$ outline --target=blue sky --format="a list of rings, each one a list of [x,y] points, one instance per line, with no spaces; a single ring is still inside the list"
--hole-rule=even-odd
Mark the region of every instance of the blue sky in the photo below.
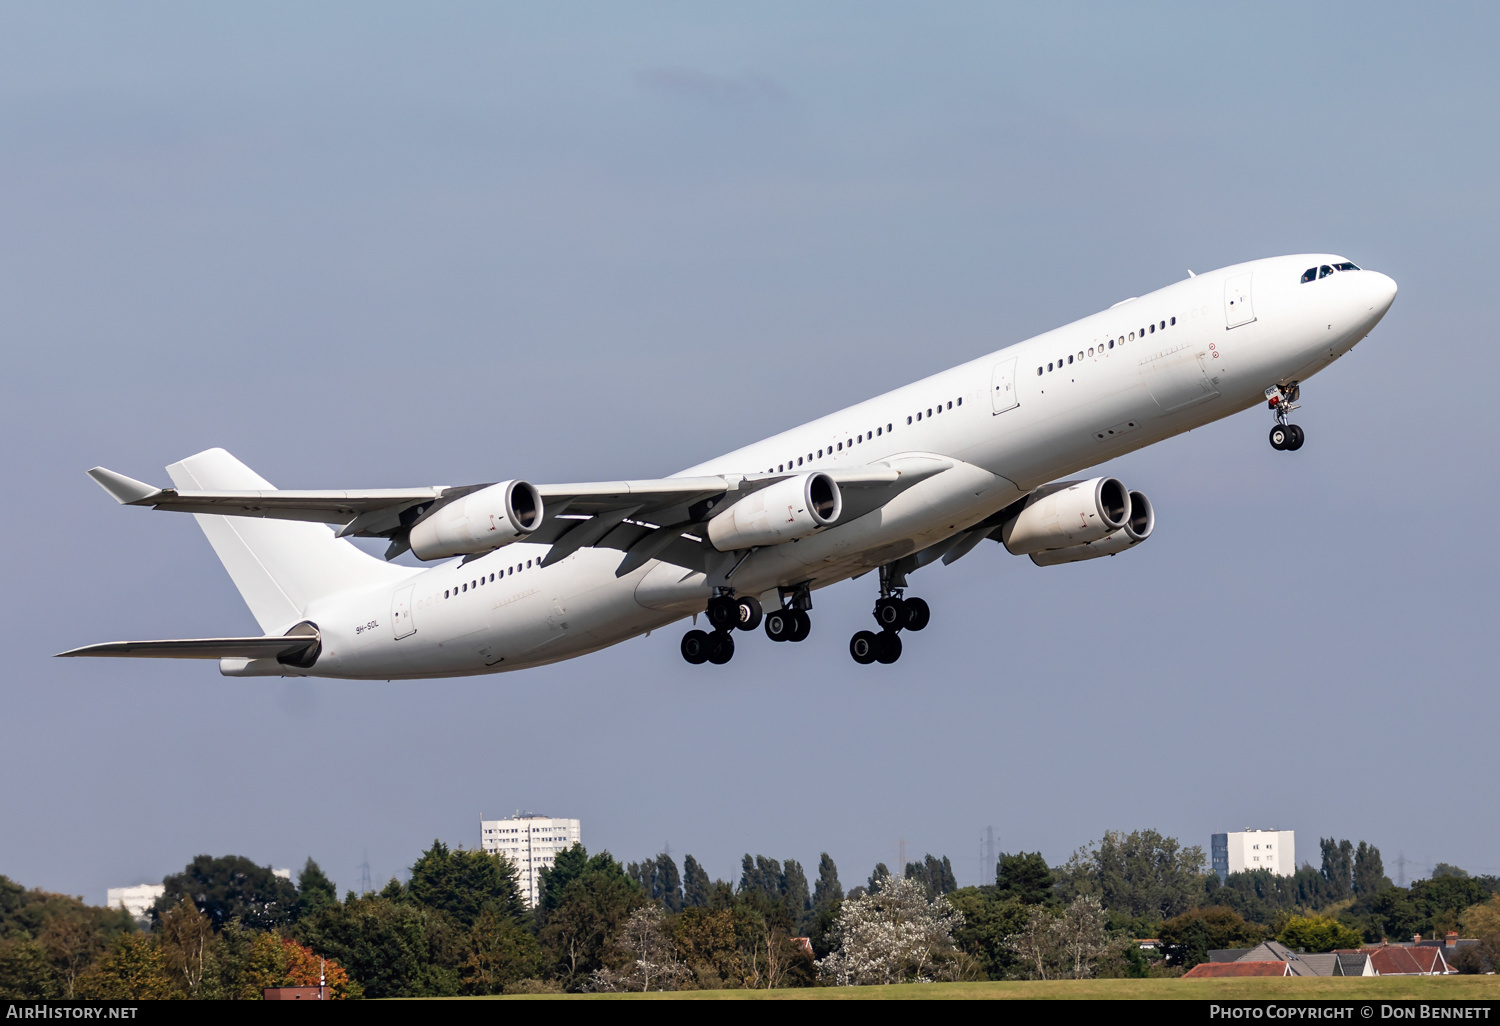
[[[1105,830],[1153,827],[1206,847],[1210,832],[1256,825],[1296,829],[1303,859],[1321,834],[1372,840],[1387,856],[1500,872],[1487,769],[1495,724],[1496,420],[1493,413],[1498,14],[1493,6],[832,4],[327,5],[13,4],[0,11],[0,422],[4,427],[7,659],[0,692],[0,873],[100,902],[107,886],[159,879],[202,851],[296,867],[310,854],[347,888],[366,853],[377,880],[401,871],[432,838],[476,845],[479,819],[525,808],[582,818],[585,843],[636,859],[669,845],[731,878],[745,850],[812,864],[827,849],[851,885],[897,852],[949,854],[963,883],[978,882],[980,834],[1058,861]],[[1264,413],[1245,413],[1110,465],[1157,506],[1152,543],[1119,558],[1042,570],[993,546],[912,578],[935,617],[894,668],[857,668],[845,650],[873,597],[863,581],[819,593],[813,638],[796,648],[748,641],[722,670],[682,664],[675,629],[560,666],[479,680],[387,684],[221,679],[212,664],[52,661],[50,653],[96,640],[251,632],[255,625],[190,519],[117,508],[82,473],[98,463],[156,482],[165,463],[220,444],[285,488],[655,477],[1209,267],[1306,249],[1334,251],[1394,276],[1402,294],[1372,338],[1303,390],[1308,445],[1294,457],[1270,450]]]

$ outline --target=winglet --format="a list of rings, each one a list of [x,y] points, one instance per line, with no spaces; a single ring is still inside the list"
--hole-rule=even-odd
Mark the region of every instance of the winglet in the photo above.
[[[101,467],[95,467],[86,473],[120,504],[141,504],[163,495],[164,490]]]

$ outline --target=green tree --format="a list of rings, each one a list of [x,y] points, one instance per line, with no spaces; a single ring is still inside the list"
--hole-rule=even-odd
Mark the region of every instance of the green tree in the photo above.
[[[790,931],[797,935],[804,935],[810,923],[812,908],[812,901],[805,872],[799,862],[788,858],[783,864],[783,868],[780,889],[791,920]]]
[[[683,894],[676,864],[669,854],[663,853],[639,863],[630,863],[626,868],[627,874],[638,883],[646,894],[659,903],[669,912],[679,912],[683,906]]]
[[[164,961],[174,981],[188,998],[201,998],[206,976],[213,966],[212,949],[215,937],[211,919],[197,909],[189,898],[184,897],[175,908],[163,912],[159,918],[159,941]]]
[[[562,894],[570,883],[587,871],[589,860],[586,850],[580,842],[557,854],[551,867],[544,867],[539,874],[538,886],[539,898],[537,910],[539,916],[543,918],[560,905]]]
[[[1208,960],[1208,951],[1216,949],[1251,948],[1266,940],[1264,927],[1248,922],[1231,908],[1215,906],[1196,909],[1173,917],[1161,923],[1156,935],[1161,941],[1170,965],[1188,969]]]
[[[155,920],[187,898],[211,919],[216,930],[235,918],[254,929],[270,931],[290,921],[296,906],[297,894],[290,881],[274,875],[269,867],[259,866],[243,856],[221,856],[198,855],[181,873],[171,875],[162,880],[166,891],[156,902],[152,912]]]
[[[138,933],[118,936],[108,952],[79,977],[74,994],[84,1000],[138,1001],[143,1000],[165,1000],[174,996],[170,973],[159,947],[153,938]]]
[[[1017,955],[1007,944],[1007,939],[1025,928],[1028,916],[1028,906],[1013,896],[1002,896],[996,889],[965,887],[946,895],[947,900],[963,917],[963,924],[952,934],[957,947],[975,960],[986,977],[993,980],[1005,979],[1016,973]]]
[[[466,938],[466,956],[460,967],[463,993],[478,995],[502,993],[506,986],[534,976],[540,971],[541,951],[534,937],[511,916],[501,913],[492,907],[481,912]]]
[[[22,938],[0,939],[0,999],[41,1000],[56,999],[64,997],[63,984],[50,963],[45,949],[38,941]]]
[[[587,859],[583,869],[562,888],[555,907],[545,913],[538,937],[543,949],[544,963],[550,972],[569,989],[583,989],[596,969],[607,968],[606,957],[611,952],[619,929],[633,911],[647,903],[645,894],[608,852],[604,851]]]
[[[336,904],[338,900],[336,887],[310,856],[299,874],[297,885],[296,916],[301,917],[329,904]]]
[[[1149,829],[1124,834],[1108,830],[1096,845],[1076,851],[1065,868],[1070,898],[1079,894],[1094,894],[1106,910],[1137,918],[1168,918],[1181,914],[1197,903],[1203,892],[1201,880],[1205,858],[1200,846],[1182,847],[1177,840]]]
[[[1333,919],[1315,915],[1291,917],[1276,938],[1283,944],[1294,950],[1323,953],[1338,949],[1359,947],[1362,942],[1360,933]]]
[[[929,897],[936,897],[958,889],[948,856],[943,856],[940,860],[929,854],[924,855],[924,861],[908,863],[904,869],[904,878],[917,881],[924,887]]]
[[[465,958],[464,937],[468,934],[449,913],[412,901],[365,894],[338,905],[323,906],[295,925],[294,934],[303,944],[339,962],[368,997],[410,997],[451,995],[459,993],[462,964]]]
[[[1382,859],[1378,848],[1362,840],[1355,849],[1352,880],[1353,893],[1358,898],[1367,899],[1392,886],[1390,880],[1384,876]]]
[[[1329,898],[1335,902],[1353,896],[1353,869],[1354,847],[1347,839],[1337,841],[1331,838],[1319,838],[1322,857],[1322,875],[1330,887]]]
[[[473,925],[483,910],[492,909],[502,915],[519,919],[526,913],[517,884],[515,866],[501,855],[466,849],[451,849],[436,839],[430,848],[421,855],[412,867],[406,890],[409,900],[449,913],[465,930]]]
[[[812,900],[814,908],[821,910],[843,899],[844,893],[839,879],[835,862],[827,852],[823,852],[820,856],[818,879],[814,887]]]
[[[709,903],[712,891],[712,883],[707,873],[692,855],[686,855],[683,869],[684,883],[684,907],[704,907]]]
[[[892,879],[888,867],[882,862],[878,862],[867,882],[866,892],[872,894],[877,893]]]
[[[1057,903],[1054,874],[1040,852],[1020,852],[1014,855],[1003,853],[999,855],[996,868],[996,894],[1001,900],[1012,899],[1025,904]]]

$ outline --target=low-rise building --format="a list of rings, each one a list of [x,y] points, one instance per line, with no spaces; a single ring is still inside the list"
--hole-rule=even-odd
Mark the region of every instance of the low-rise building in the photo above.
[[[164,884],[142,884],[128,887],[108,888],[106,905],[111,908],[125,908],[138,924],[144,927],[149,925],[150,912],[155,903],[165,892]]]

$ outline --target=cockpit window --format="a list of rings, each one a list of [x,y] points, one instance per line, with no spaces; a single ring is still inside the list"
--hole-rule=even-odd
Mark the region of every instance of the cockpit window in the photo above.
[[[1361,269],[1358,266],[1351,262],[1343,262],[1333,265],[1334,269],[1340,271],[1356,271]]]
[[[1307,283],[1322,278],[1328,277],[1336,271],[1355,271],[1362,270],[1355,263],[1345,261],[1332,265],[1324,265],[1320,267],[1308,268],[1301,277],[1301,283]]]
[[[1306,270],[1301,277],[1301,283],[1307,283],[1316,279],[1317,275],[1317,267],[1313,267]]]
[[[1327,277],[1334,273],[1333,269],[1328,265],[1322,265],[1319,270],[1319,278]]]

